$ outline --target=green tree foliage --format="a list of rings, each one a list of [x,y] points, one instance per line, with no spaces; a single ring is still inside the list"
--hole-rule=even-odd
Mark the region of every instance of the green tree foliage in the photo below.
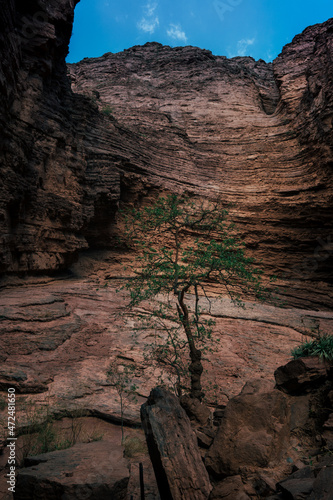
[[[252,292],[257,298],[264,299],[268,293],[261,283],[262,272],[254,264],[254,260],[246,256],[241,241],[235,234],[235,229],[227,220],[228,213],[219,203],[205,202],[195,202],[186,197],[181,197],[173,194],[165,197],[159,197],[152,206],[125,211],[125,234],[129,246],[136,249],[138,257],[132,268],[134,276],[126,286],[130,290],[131,306],[138,305],[141,301],[148,300],[161,294],[170,298],[167,310],[159,308],[151,314],[164,323],[168,321],[167,349],[161,355],[164,361],[171,352],[172,359],[168,362],[175,367],[180,366],[179,361],[182,350],[186,347],[189,353],[190,361],[188,368],[190,374],[191,396],[202,400],[203,395],[201,383],[202,368],[202,348],[212,339],[212,321],[205,320],[200,304],[204,297],[209,300],[207,294],[207,287],[216,283],[237,305],[242,305],[240,297],[242,293]],[[185,334],[185,342],[180,340],[179,327]],[[169,313],[172,305],[176,314],[176,318]]]

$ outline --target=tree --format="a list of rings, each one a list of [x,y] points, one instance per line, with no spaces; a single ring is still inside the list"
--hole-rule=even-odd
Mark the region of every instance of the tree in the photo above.
[[[207,201],[195,202],[184,196],[182,197],[173,194],[165,197],[159,197],[153,205],[125,211],[125,234],[128,244],[137,251],[137,257],[132,267],[135,276],[125,286],[130,292],[130,305],[134,306],[145,300],[155,297],[160,294],[175,298],[168,301],[169,310],[174,305],[178,323],[185,333],[185,343],[189,352],[190,362],[188,368],[190,375],[191,397],[201,400],[203,396],[201,378],[203,370],[202,361],[202,348],[212,337],[212,322],[204,320],[200,304],[203,297],[208,299],[207,288],[214,283],[220,285],[234,302],[241,306],[240,293],[251,292],[258,298],[264,298],[268,293],[261,283],[262,271],[257,268],[253,259],[246,256],[240,238],[236,236],[234,226],[226,221],[228,213],[220,204]],[[174,334],[175,326],[169,327],[168,342],[176,358],[184,346],[179,340],[179,336]],[[176,321],[167,312],[163,312],[160,307],[151,314],[163,320]]]
[[[120,402],[121,431],[121,443],[124,444],[124,414],[126,407],[126,400],[129,401],[129,400],[136,401],[135,393],[137,386],[133,382],[133,378],[135,370],[135,366],[122,364],[118,362],[114,362],[114,363],[110,365],[109,369],[107,372],[107,376],[111,383],[115,388],[118,394]]]

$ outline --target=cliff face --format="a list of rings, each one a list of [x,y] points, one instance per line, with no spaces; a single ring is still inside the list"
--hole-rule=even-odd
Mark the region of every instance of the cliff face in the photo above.
[[[2,3],[0,83],[1,87],[1,177],[0,181],[1,271],[51,271],[68,267],[80,249],[112,246],[115,213],[120,200],[125,201],[166,190],[178,191],[187,190],[203,196],[221,197],[223,201],[235,203],[230,215],[239,224],[245,243],[261,259],[267,272],[278,273],[294,285],[290,294],[304,305],[330,305],[329,286],[332,279],[332,199],[333,87],[332,82],[333,20],[309,28],[287,45],[273,64],[246,58],[226,59],[194,47],[172,48],[153,43],[93,59],[86,59],[68,67],[73,93],[66,75],[65,57],[70,37],[74,6],[74,1],[24,3],[11,1]]]
[[[87,180],[86,143],[87,130],[92,122],[98,127],[98,112],[87,99],[72,94],[67,76],[65,60],[72,28],[74,6],[77,1],[63,0],[59,2],[1,2],[1,88],[1,156],[0,213],[1,235],[0,266],[2,271],[52,271],[68,266],[78,251],[89,246],[83,231],[93,217],[95,205],[100,197],[98,186],[91,191]],[[111,189],[117,191],[117,181]],[[109,206],[114,202],[108,200]]]
[[[307,301],[314,280],[328,282],[332,259],[331,231],[332,189],[332,69],[331,65],[333,20],[324,24],[308,28],[292,42],[272,64],[247,58],[229,59],[213,56],[210,52],[191,47],[173,49],[154,43],[94,59],[86,59],[69,67],[73,91],[95,97],[100,110],[111,112],[113,118],[142,142],[140,157],[132,156],[127,164],[117,163],[124,173],[126,189],[130,189],[127,171],[132,171],[151,185],[159,185],[173,190],[186,189],[208,196],[220,196],[223,201],[235,203],[231,213],[241,230],[246,243],[263,262],[266,269],[292,281],[296,288],[291,293]],[[328,289],[322,285],[316,288],[319,302],[329,302]]]

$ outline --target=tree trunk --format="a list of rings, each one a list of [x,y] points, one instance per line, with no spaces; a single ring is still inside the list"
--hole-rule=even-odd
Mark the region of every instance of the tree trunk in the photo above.
[[[202,352],[196,348],[189,319],[189,315],[187,306],[184,302],[184,295],[187,289],[185,289],[178,293],[178,301],[177,308],[179,317],[183,325],[187,338],[190,351],[190,356],[191,362],[189,366],[189,370],[191,379],[191,390],[190,394],[192,398],[197,398],[200,402],[203,398],[205,394],[202,391],[201,380],[201,376],[203,371],[203,367],[201,361]]]

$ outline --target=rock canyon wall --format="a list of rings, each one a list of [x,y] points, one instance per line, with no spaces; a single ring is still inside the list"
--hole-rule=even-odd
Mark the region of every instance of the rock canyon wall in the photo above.
[[[279,275],[291,303],[307,307],[318,308],[332,305],[332,214],[333,20],[308,28],[287,45],[273,63],[238,57],[229,59],[195,47],[172,48],[153,43],[65,66],[76,1],[1,1],[0,118],[1,155],[0,188],[0,267],[2,272],[51,272],[67,268],[77,258],[78,252],[87,248],[112,248],[115,229],[115,215],[120,202],[127,202],[163,191],[187,191],[202,196],[218,197],[227,203],[234,203],[230,216],[237,222],[248,249],[261,260],[267,273]]]

